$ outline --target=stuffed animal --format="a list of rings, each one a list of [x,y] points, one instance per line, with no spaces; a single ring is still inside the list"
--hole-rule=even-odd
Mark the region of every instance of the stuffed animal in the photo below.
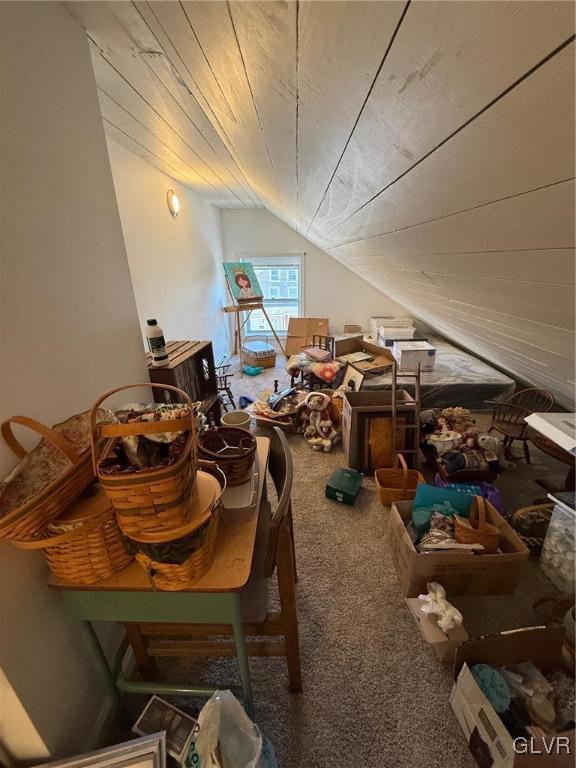
[[[508,461],[506,455],[502,440],[497,437],[486,433],[478,434],[477,441],[479,446],[484,452],[486,460],[490,466],[494,462],[498,464],[498,471],[505,469],[511,470],[515,469],[515,464]]]
[[[302,414],[304,419],[307,424],[304,429],[304,435],[313,450],[329,452],[339,437],[339,433],[334,429],[330,409],[330,396],[321,392],[310,392],[306,397],[304,401]]]
[[[433,432],[436,426],[436,417],[437,411],[434,409],[428,409],[420,412],[420,423],[421,431],[423,435],[429,434]]]
[[[474,427],[475,421],[472,417],[471,413],[468,409],[461,407],[450,407],[442,410],[440,416],[448,420],[451,429],[462,434]]]

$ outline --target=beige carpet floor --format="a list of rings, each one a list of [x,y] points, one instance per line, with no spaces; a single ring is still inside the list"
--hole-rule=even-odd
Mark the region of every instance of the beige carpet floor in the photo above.
[[[250,659],[255,701],[255,720],[273,743],[281,768],[334,768],[347,765],[356,768],[467,768],[475,765],[449,705],[452,677],[450,668],[440,664],[420,636],[401,595],[387,540],[388,509],[381,507],[372,479],[367,479],[355,507],[347,507],[324,498],[324,484],[331,471],[345,462],[340,446],[328,455],[312,452],[301,436],[290,436],[296,474],[292,493],[299,578],[298,590],[300,635],[304,692],[299,695],[289,694],[284,659]],[[464,614],[466,627],[472,636],[535,623],[531,605],[538,597],[556,592],[533,560],[516,592],[511,596],[464,598],[454,601]],[[515,509],[544,494],[533,479],[544,476],[561,484],[565,469],[534,449],[534,461],[531,468],[520,462],[516,470],[505,473],[499,483],[507,508]],[[191,660],[162,660],[163,672],[175,680],[196,679],[224,683],[237,676],[233,659],[202,663],[201,667]],[[288,381],[280,360],[277,368],[254,378],[234,376],[234,393],[250,395],[269,387],[276,376],[285,385]]]

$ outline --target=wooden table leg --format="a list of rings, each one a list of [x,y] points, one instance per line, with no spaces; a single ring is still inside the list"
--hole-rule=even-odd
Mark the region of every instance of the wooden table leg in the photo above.
[[[143,680],[151,680],[158,677],[158,673],[155,660],[151,657],[148,654],[144,638],[137,623],[126,623],[125,626],[127,637],[133,652],[139,672]]]
[[[233,621],[232,625],[235,641],[240,676],[245,709],[249,717],[253,717],[253,703],[250,672],[246,649],[240,603],[240,596],[237,592],[233,598]]]

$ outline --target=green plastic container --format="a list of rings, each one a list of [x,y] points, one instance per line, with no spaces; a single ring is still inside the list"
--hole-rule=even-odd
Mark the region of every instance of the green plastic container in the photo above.
[[[364,475],[356,470],[348,468],[338,468],[333,472],[328,481],[325,490],[326,497],[348,505],[354,505],[361,487]]]

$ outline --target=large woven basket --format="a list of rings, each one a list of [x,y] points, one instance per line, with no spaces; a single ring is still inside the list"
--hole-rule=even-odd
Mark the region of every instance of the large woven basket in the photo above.
[[[13,416],[2,423],[0,430],[5,442],[21,461],[0,486],[0,495],[3,499],[14,490],[18,483],[21,487],[17,502],[0,517],[0,538],[9,539],[30,536],[40,531],[52,520],[61,514],[90,484],[94,479],[89,442],[89,420],[87,411],[51,428],[31,418],[23,416]],[[29,454],[12,433],[12,424],[18,424],[30,428],[45,438]],[[70,424],[79,436],[84,425],[86,448],[78,447],[63,436]],[[23,487],[36,479],[35,491],[27,495]],[[24,480],[25,476],[36,472],[38,477]],[[79,447],[84,442],[79,438]],[[50,466],[50,461],[58,466]]]
[[[396,453],[395,468],[380,468],[375,470],[374,475],[381,502],[385,506],[389,506],[396,502],[414,500],[416,493],[418,484],[425,483],[425,480],[421,473],[416,470],[408,468],[405,460],[402,454]]]
[[[227,426],[208,429],[200,434],[198,440],[199,456],[206,460],[215,462],[222,470],[225,475],[228,487],[245,483],[250,477],[250,471],[254,462],[256,453],[256,438],[246,430],[240,428]]]
[[[485,508],[485,500],[480,496],[476,496],[472,505],[469,517],[465,519],[457,514],[454,518],[454,523],[455,539],[457,543],[470,544],[481,544],[484,548],[484,552],[488,554],[492,554],[496,552],[499,544],[500,532],[497,527],[486,521]]]
[[[124,539],[118,527],[114,512],[103,490],[99,488],[93,495],[82,497],[69,507],[65,513],[41,532],[29,538],[19,539],[12,542],[16,547],[31,550],[43,550],[47,563],[55,575],[69,582],[84,584],[90,584],[109,577],[126,567],[132,561],[132,556],[128,553]]]
[[[116,388],[104,394],[93,407],[91,416],[93,461],[98,478],[117,514],[123,532],[130,535],[151,531],[171,531],[188,523],[191,517],[191,499],[197,470],[196,420],[193,403],[184,391],[170,385],[158,384],[135,384]],[[96,424],[96,413],[101,404],[109,397],[121,391],[148,386],[154,388],[168,389],[179,394],[190,409],[190,417],[152,422],[133,422],[121,424]],[[101,471],[101,462],[113,448],[116,442],[124,436],[174,432],[187,431],[187,439],[185,447],[177,461],[167,467],[138,470],[131,473],[108,474]]]
[[[193,501],[195,512],[192,522],[171,532],[139,534],[129,536],[128,547],[135,555],[136,559],[147,573],[154,588],[167,591],[176,591],[185,589],[204,575],[208,570],[213,562],[221,505],[221,499],[226,487],[226,479],[222,470],[213,463],[201,461]]]

